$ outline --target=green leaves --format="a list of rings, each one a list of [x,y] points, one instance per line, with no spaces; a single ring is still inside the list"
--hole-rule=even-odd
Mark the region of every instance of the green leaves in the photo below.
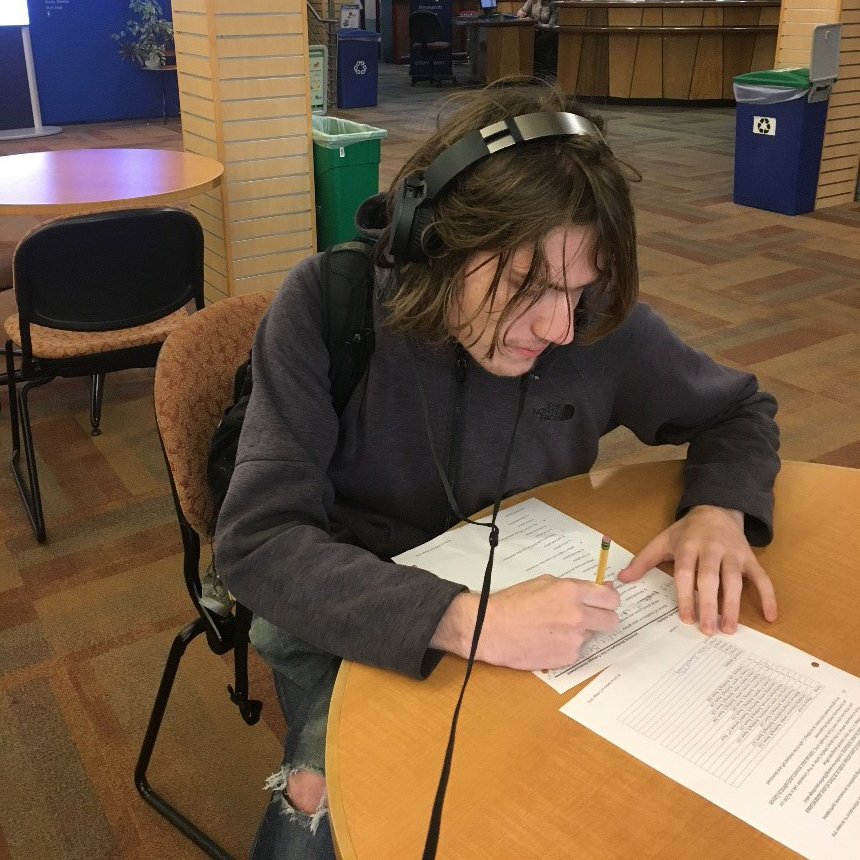
[[[174,34],[172,22],[164,18],[162,8],[156,0],[130,0],[129,8],[139,19],[127,21],[125,29],[110,36],[119,44],[119,52],[122,58],[136,62],[143,66],[158,67],[165,65],[166,52],[168,48],[172,47]]]

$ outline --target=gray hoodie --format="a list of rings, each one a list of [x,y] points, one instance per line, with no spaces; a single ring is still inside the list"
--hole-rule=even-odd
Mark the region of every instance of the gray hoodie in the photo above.
[[[418,568],[397,565],[386,559],[442,533],[449,523],[448,503],[428,446],[428,431],[419,403],[414,371],[420,374],[429,404],[430,431],[443,465],[454,462],[454,493],[461,510],[468,516],[493,502],[517,409],[520,380],[493,376],[466,357],[459,451],[450,451],[455,408],[458,353],[455,343],[437,348],[386,330],[384,307],[375,305],[376,345],[367,373],[338,421],[329,396],[328,354],[323,337],[319,256],[312,256],[291,271],[261,323],[253,346],[254,386],[240,442],[236,468],[218,523],[215,546],[217,568],[235,598],[275,625],[331,654],[421,677],[431,671],[439,655],[427,648],[439,621],[461,587]],[[719,365],[682,342],[650,307],[640,302],[621,328],[594,344],[557,347],[541,356],[532,372],[504,494],[509,495],[591,469],[601,436],[623,424],[647,445],[689,443],[679,514],[700,503],[743,510],[749,542],[760,546],[772,539],[772,486],[779,467],[775,399],[759,389],[754,376]]]

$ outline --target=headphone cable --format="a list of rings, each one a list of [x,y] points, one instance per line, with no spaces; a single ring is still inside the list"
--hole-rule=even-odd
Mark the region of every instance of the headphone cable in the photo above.
[[[409,353],[411,367],[416,380],[418,394],[427,432],[430,452],[435,466],[442,482],[450,508],[464,523],[489,527],[489,554],[484,574],[470,650],[464,678],[453,714],[442,768],[435,796],[422,858],[426,860],[435,860],[438,843],[443,806],[452,763],[456,732],[462,703],[471,674],[484,621],[489,597],[495,549],[499,541],[499,531],[496,521],[503,495],[512,455],[516,433],[523,411],[531,373],[526,373],[521,377],[517,412],[508,444],[489,523],[477,521],[464,515],[457,504],[449,481],[438,456],[432,434],[428,404],[422,381],[419,375],[411,345]]]

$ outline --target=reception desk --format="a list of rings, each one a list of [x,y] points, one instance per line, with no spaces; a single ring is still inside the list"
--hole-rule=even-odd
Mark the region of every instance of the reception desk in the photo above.
[[[780,0],[594,0],[558,0],[559,22],[558,83],[566,93],[582,96],[627,99],[657,99],[691,101],[733,99],[732,78],[741,73],[774,67]]]
[[[455,21],[456,27],[468,29],[467,49],[470,57],[470,76],[474,82],[486,84],[510,75],[532,75],[534,65],[534,37],[535,25],[533,21],[521,19],[489,21],[466,17],[458,17]]]

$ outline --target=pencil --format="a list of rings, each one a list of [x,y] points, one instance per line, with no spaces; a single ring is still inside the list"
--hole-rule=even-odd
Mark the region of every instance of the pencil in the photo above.
[[[601,544],[596,579],[596,585],[602,585],[604,581],[606,567],[611,540],[608,536],[604,535],[601,540]]]

